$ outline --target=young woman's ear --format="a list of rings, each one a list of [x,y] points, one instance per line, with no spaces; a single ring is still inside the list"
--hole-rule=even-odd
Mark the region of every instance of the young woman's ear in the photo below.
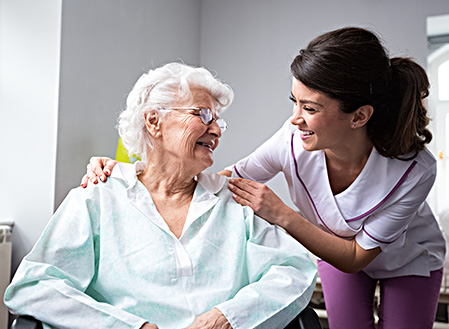
[[[153,137],[157,137],[160,133],[160,121],[161,117],[159,112],[156,110],[149,110],[151,111],[145,113],[144,116],[145,123],[147,130]]]
[[[360,107],[353,113],[353,117],[351,121],[351,127],[354,128],[359,128],[365,126],[372,115],[374,111],[373,107],[370,105],[365,105]]]

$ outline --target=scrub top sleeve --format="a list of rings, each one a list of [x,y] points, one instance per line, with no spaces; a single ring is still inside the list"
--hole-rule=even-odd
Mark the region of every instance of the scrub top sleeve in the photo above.
[[[366,220],[362,229],[356,236],[356,242],[363,248],[367,250],[379,247],[384,251],[397,248],[402,247],[405,241],[405,233],[411,221],[416,213],[426,200],[428,194],[434,183],[436,175],[436,168],[433,166],[429,168],[416,185],[407,187],[408,191],[399,199],[384,209],[371,216]]]
[[[5,304],[16,314],[23,314],[30,315],[43,322],[57,328],[139,328],[147,321],[105,303],[100,303],[84,293],[95,275],[96,259],[99,252],[99,238],[95,220],[90,220],[99,217],[99,212],[94,199],[82,197],[92,192],[92,188],[83,191],[78,188],[71,191],[54,215],[30,253],[23,259],[10,285],[5,292]]]
[[[317,272],[315,264],[311,260],[303,247],[283,230],[276,226],[270,224],[255,215],[251,212],[246,219],[248,237],[246,260],[248,276],[250,284],[241,289],[232,299],[216,306],[226,317],[233,328],[279,328],[284,327],[307,306],[314,290]]]
[[[279,130],[269,139],[256,149],[253,153],[236,163],[235,165],[229,166],[225,169],[232,171],[232,177],[240,177],[263,183],[271,179],[283,169],[286,165],[289,152],[288,153],[289,142],[291,135],[292,126],[287,120],[280,130]]]

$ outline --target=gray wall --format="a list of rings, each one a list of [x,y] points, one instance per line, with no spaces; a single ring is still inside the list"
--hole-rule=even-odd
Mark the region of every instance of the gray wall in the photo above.
[[[131,89],[133,84],[144,71],[168,62],[182,59],[187,64],[198,65],[200,50],[200,0],[80,0],[72,1],[63,1],[60,92],[58,128],[55,199],[55,208],[59,205],[70,189],[78,185],[91,155],[102,154],[115,158],[118,136],[115,128],[117,116],[124,104],[126,95]]]

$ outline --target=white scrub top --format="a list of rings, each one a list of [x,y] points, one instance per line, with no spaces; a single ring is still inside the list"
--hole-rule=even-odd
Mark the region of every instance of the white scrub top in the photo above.
[[[22,262],[5,294],[5,304],[17,313],[32,315],[54,328],[140,328],[144,322],[154,323],[161,329],[186,328],[198,316],[216,307],[225,315],[233,328],[283,328],[308,304],[315,286],[316,268],[305,250],[283,230],[255,216],[250,208],[241,206],[232,200],[225,177],[210,173],[200,174],[180,239],[173,234],[157,210],[147,189],[137,180],[135,167],[121,164],[113,171],[113,176],[105,183],[72,190],[53,217],[35,246]]]
[[[373,278],[385,278],[406,275],[429,276],[430,271],[442,268],[445,254],[445,241],[433,214],[425,200],[434,182],[436,175],[436,160],[428,150],[421,151],[415,159],[404,161],[383,157],[373,148],[365,167],[354,182],[343,192],[333,195],[328,178],[324,151],[307,151],[303,149],[298,129],[287,120],[280,130],[251,154],[228,169],[233,171],[233,177],[241,177],[264,183],[280,172],[284,174],[287,181],[291,198],[301,215],[322,229],[341,238],[349,239],[354,237],[359,245],[366,250],[381,247],[382,253],[363,271]]]

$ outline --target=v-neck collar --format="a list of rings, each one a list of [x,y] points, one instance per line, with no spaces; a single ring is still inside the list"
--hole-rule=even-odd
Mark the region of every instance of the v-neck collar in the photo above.
[[[416,161],[403,161],[384,158],[373,148],[366,164],[361,172],[352,184],[344,191],[337,195],[333,195],[328,176],[324,150],[309,152],[302,149],[299,137],[294,132],[291,136],[291,153],[294,163],[294,169],[296,178],[303,186],[320,224],[330,232],[338,236],[347,238],[352,236],[360,230],[362,222],[358,225],[356,221],[364,219],[385,203],[402,183],[416,164]]]

